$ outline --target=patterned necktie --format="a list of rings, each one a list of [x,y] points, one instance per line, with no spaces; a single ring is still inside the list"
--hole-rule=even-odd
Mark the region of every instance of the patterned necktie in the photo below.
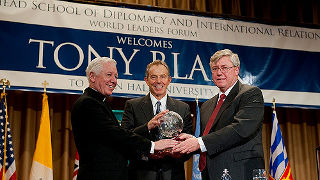
[[[156,114],[160,113],[160,109],[161,103],[160,101],[157,101],[156,106]]]
[[[209,132],[218,113],[222,105],[224,100],[226,97],[226,95],[225,94],[221,94],[221,95],[216,107],[215,108],[209,120],[203,133],[203,136],[207,135]],[[199,170],[202,172],[206,165],[206,152],[202,152],[200,153],[199,166]]]

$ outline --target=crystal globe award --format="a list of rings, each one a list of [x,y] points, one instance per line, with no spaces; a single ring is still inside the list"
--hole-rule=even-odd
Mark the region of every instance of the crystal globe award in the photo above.
[[[158,138],[161,139],[169,139],[178,137],[181,132],[182,132],[183,128],[183,120],[181,116],[177,113],[173,111],[169,111],[161,117],[159,119],[160,124],[158,130],[159,128],[158,134]],[[161,150],[151,155],[150,157],[154,159],[158,159],[162,158],[166,156],[170,156],[174,158],[180,158],[182,154],[178,153],[174,153],[172,152],[172,148],[168,148],[168,149]]]
[[[181,116],[177,113],[173,111],[170,111],[168,112],[160,118],[159,119],[160,123],[159,130],[159,139],[165,139],[174,138],[178,136],[181,132],[183,129],[183,120]]]

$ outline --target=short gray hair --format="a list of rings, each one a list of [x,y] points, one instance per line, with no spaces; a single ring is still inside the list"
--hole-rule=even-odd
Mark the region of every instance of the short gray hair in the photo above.
[[[113,63],[116,67],[117,62],[113,59],[108,57],[98,57],[94,59],[88,64],[88,65],[86,69],[86,76],[88,79],[89,81],[89,78],[90,72],[94,72],[95,74],[99,74],[101,71],[103,67],[103,65],[109,62]]]
[[[237,54],[232,52],[232,51],[228,49],[225,49],[218,51],[211,56],[210,61],[210,66],[217,62],[220,59],[225,56],[229,56],[231,61],[232,62],[234,66],[238,67],[240,66],[240,62],[239,58]]]

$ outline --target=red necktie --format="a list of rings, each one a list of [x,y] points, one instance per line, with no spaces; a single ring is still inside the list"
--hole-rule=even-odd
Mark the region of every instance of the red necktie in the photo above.
[[[226,95],[225,94],[221,94],[220,97],[219,101],[218,101],[217,105],[214,110],[209,120],[203,133],[203,136],[207,135],[209,132],[218,113],[222,105],[224,100],[226,97]],[[202,152],[200,153],[199,166],[199,170],[202,172],[206,165],[206,152]]]

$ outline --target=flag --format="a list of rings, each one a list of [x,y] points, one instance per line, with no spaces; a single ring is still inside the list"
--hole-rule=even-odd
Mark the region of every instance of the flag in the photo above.
[[[192,180],[200,180],[202,179],[201,174],[199,168],[199,156],[200,156],[199,154],[195,154],[194,156],[193,154],[193,167],[192,176]],[[200,133],[200,113],[198,103],[197,104],[196,110],[197,112],[196,125],[195,136],[198,137],[199,137]]]
[[[77,151],[75,158],[75,161],[73,175],[73,180],[76,180],[77,179],[77,175],[79,167],[79,155]]]
[[[0,139],[0,166],[1,172],[0,170],[2,180],[16,180],[16,170],[14,154],[11,132],[7,114],[7,109],[6,94],[1,92],[0,118],[0,134],[1,138]]]
[[[290,166],[289,165],[288,159],[280,127],[278,123],[278,122],[275,109],[273,111],[273,117],[272,121],[273,121],[271,137],[270,159],[269,174],[269,180],[293,180]]]
[[[51,135],[50,126],[49,111],[48,98],[48,97],[45,92],[43,95],[42,108],[42,110],[40,122],[40,125],[36,147],[33,158],[33,162],[32,164],[30,176],[30,180],[53,180],[52,157]]]

